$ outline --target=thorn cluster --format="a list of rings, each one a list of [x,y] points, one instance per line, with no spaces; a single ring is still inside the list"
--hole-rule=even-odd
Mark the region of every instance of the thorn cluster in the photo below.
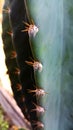
[[[18,75],[20,74],[20,69],[18,68],[16,68],[14,73]]]
[[[39,70],[39,72],[41,72],[43,67],[41,63],[37,61],[33,60],[35,61],[25,61],[28,65],[33,66],[34,70],[34,71]]]
[[[35,93],[35,94],[37,97],[42,96],[46,95],[44,94],[49,94],[42,89],[38,88],[34,90],[28,90],[29,93]]]
[[[21,31],[24,32],[28,32],[29,37],[33,36],[34,38],[39,30],[37,26],[33,23],[32,24],[28,24],[28,23],[23,21],[23,22],[26,26],[24,30]]]
[[[35,128],[35,130],[38,128],[44,128],[44,124],[39,121],[37,122],[38,121],[33,121],[33,125],[37,126]]]
[[[4,9],[2,10],[6,13],[10,13],[10,11],[11,11],[9,7],[6,8],[8,9]]]
[[[21,84],[18,83],[16,86],[17,90],[18,91],[22,90],[22,88]]]
[[[36,113],[44,113],[45,111],[46,110],[42,107],[37,105],[38,104],[33,103],[36,108],[31,110],[31,112],[36,111],[38,112]]]
[[[11,31],[12,32],[7,32],[12,38],[13,36],[13,32]]]
[[[11,59],[13,59],[17,57],[17,55],[16,51],[12,51],[11,55]]]

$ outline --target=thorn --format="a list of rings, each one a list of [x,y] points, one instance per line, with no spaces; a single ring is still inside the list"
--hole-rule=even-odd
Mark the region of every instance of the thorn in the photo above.
[[[25,61],[25,63],[31,66],[33,66],[34,63],[30,61]]]
[[[28,29],[25,29],[20,32],[28,32]]]
[[[36,111],[39,113],[44,113],[45,111],[46,110],[42,107],[37,105],[38,104],[33,103],[36,108],[31,110],[31,112]]]
[[[4,9],[2,10],[6,13],[10,13],[10,11],[11,11],[9,7],[6,8],[8,9]]]
[[[37,126],[35,128],[35,129],[40,128],[44,128],[44,124],[39,121],[33,121],[33,125]]]
[[[16,85],[17,91],[19,91],[23,88],[22,87],[19,83]]]
[[[34,22],[33,19],[31,19],[31,22],[34,26]]]
[[[33,60],[35,61],[26,61],[24,62],[31,66],[33,66],[33,67],[35,71],[38,70],[40,71],[38,72],[41,72],[43,67],[41,63],[37,61]]]
[[[37,93],[34,95],[39,96],[44,96],[45,94],[49,94],[42,89],[38,89],[32,90],[28,89],[28,93]]]
[[[21,98],[20,96],[20,101],[23,102],[25,101],[25,99],[23,95]]]
[[[9,35],[13,37],[13,33],[11,32],[7,32]]]
[[[29,27],[30,25],[30,24],[24,21],[23,22],[24,24]]]
[[[12,51],[11,55],[11,59],[16,58],[17,57],[17,53],[14,51]]]
[[[20,69],[18,68],[17,67],[14,73],[18,75],[20,74]]]
[[[19,96],[18,97],[18,102],[21,103],[25,102],[25,99],[23,95]]]
[[[30,24],[26,22],[23,21],[23,23],[27,26],[24,28],[27,28],[21,31],[22,32],[28,32],[29,37],[33,36],[34,38],[39,30],[38,28],[35,24],[34,25],[32,21],[32,24]]]

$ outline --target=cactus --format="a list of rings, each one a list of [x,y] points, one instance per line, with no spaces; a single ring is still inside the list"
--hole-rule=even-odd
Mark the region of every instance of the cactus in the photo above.
[[[73,1],[71,0],[70,1],[64,0],[59,1],[55,0],[42,0],[44,1],[37,0],[39,1],[31,0],[20,0],[22,1],[14,0],[16,1],[12,1],[12,3],[10,7],[10,18],[13,35],[13,44],[15,48],[17,55],[17,60],[19,67],[20,71],[20,75],[19,76],[22,87],[22,91],[24,94],[25,99],[25,103],[29,117],[30,122],[33,130],[65,130],[69,130],[73,129],[73,110],[72,106],[73,102],[73,90],[72,86],[73,74],[73,61],[72,63],[73,54],[72,47],[73,49],[72,39],[73,29],[72,31],[73,23]]]
[[[73,112],[73,66],[73,50],[72,52],[73,45],[73,41],[72,36],[73,32],[72,27],[73,29],[73,1],[71,0],[70,1],[64,0],[59,1],[55,0],[47,0],[39,1],[41,0],[36,1],[32,0],[27,0],[27,4],[26,2],[27,8],[29,10],[27,10],[30,21],[32,19],[39,29],[39,30],[38,34],[34,37],[31,36],[30,38],[32,51],[36,60],[37,60],[41,63],[43,67],[41,72],[37,71],[35,71],[35,74],[36,84],[40,87],[46,92],[48,93],[41,99],[41,103],[40,103],[46,110],[44,114],[41,119],[44,124],[44,130],[68,130],[73,129],[73,116],[72,118]]]
[[[5,0],[5,2],[3,8],[3,13],[2,28],[2,35],[3,43],[3,47],[5,54],[5,61],[7,68],[8,69],[7,74],[9,74],[9,76],[11,83],[11,87],[13,91],[14,97],[18,105],[21,109],[26,118],[28,119],[28,115],[26,109],[25,103],[25,99],[24,95],[22,91],[22,88],[20,80],[19,75],[20,72],[19,67],[16,60],[17,55],[14,46],[13,48],[12,37],[12,29],[10,24],[9,13],[10,4],[11,4],[9,0]]]
[[[31,112],[32,110],[36,108],[34,104],[33,103],[37,104],[37,100],[35,95],[34,97],[34,93],[30,93],[28,92],[30,88],[31,89],[35,89],[34,85],[36,86],[35,80],[34,78],[34,74],[33,67],[28,66],[25,62],[26,61],[30,60],[32,57],[33,59],[33,57],[30,46],[29,41],[28,33],[24,33],[21,31],[25,28],[25,24],[24,26],[23,21],[28,22],[29,22],[27,16],[25,7],[24,2],[23,0],[19,1],[15,1],[17,0],[13,1],[13,3],[10,9],[11,10],[10,13],[10,18],[12,27],[13,37],[13,43],[17,53],[17,60],[19,65],[20,73],[20,79],[22,87],[22,90],[24,94],[25,98],[25,102],[28,114],[29,114],[29,119],[31,123],[33,130],[34,128],[33,122],[34,120],[38,120],[38,119],[36,111]]]
[[[29,67],[24,61],[33,58],[31,50],[29,43],[29,41],[28,34],[25,34],[20,31],[24,28],[22,21],[28,20],[26,14],[26,12],[24,6],[23,1],[18,2],[16,1],[12,1],[6,0],[3,9],[3,16],[2,27],[3,31],[2,36],[4,46],[4,50],[6,58],[6,60],[5,60],[8,70],[7,74],[8,72],[11,81],[11,85],[14,95],[15,100],[16,100],[18,105],[21,109],[24,115],[28,121],[30,121],[31,124],[33,129],[34,129],[33,121],[36,120],[38,121],[38,119],[36,111],[31,111],[34,109],[36,109],[36,105],[35,107],[34,103],[37,104],[37,101],[36,96],[33,96],[34,94],[28,92],[30,88],[35,89],[34,85],[37,86],[35,85],[34,72],[33,67]],[[21,13],[19,16],[18,11],[21,11]]]

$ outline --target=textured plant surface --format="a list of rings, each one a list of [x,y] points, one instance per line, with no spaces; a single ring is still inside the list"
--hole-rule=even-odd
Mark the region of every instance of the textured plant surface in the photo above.
[[[10,23],[9,12],[10,14],[9,10],[10,10],[11,1],[7,0],[5,0],[5,3],[3,7],[3,13],[2,28],[3,31],[2,34],[3,43],[5,55],[5,61],[8,69],[7,74],[9,74],[9,77],[11,81],[11,85],[14,95],[14,97],[18,105],[21,109],[23,113],[24,115],[25,113],[26,118],[28,118],[28,114],[26,114],[25,100],[24,95],[22,91],[22,87],[19,76],[20,72],[19,67],[18,67],[16,59],[17,55],[15,49],[13,45],[12,37],[13,37],[12,31]]]
[[[30,122],[32,126],[32,129],[41,130],[39,129],[46,130],[72,130],[73,128],[73,75],[73,60],[72,62],[73,56],[73,50],[72,52],[73,45],[73,41],[72,37],[73,31],[73,2],[72,0],[66,1],[68,0],[60,0],[62,1],[54,0],[42,0],[44,1],[39,0],[35,1],[36,0],[22,0],[20,1],[16,0],[12,1],[12,3],[10,9],[10,18],[13,36],[13,44],[15,48],[17,55],[17,61],[19,66],[20,74],[19,76],[22,88],[21,92],[22,91],[24,95],[25,99],[25,103]]]
[[[44,129],[47,130],[68,130],[73,129],[73,116],[72,118],[73,112],[73,65],[73,50],[72,52],[73,44],[73,18],[73,1],[71,0],[70,1],[64,0],[59,1],[55,0],[44,0],[41,2],[40,0],[36,1],[32,0],[28,0],[27,2],[29,9],[30,15],[30,19],[33,19],[35,24],[39,27],[39,31],[35,38],[31,38],[31,47],[36,61],[36,59],[43,64],[43,69],[41,73],[37,72],[35,72],[36,82],[37,80],[37,85],[43,88],[48,94],[44,94],[46,95],[42,98],[42,100],[41,104],[45,107],[46,110],[44,116],[43,114],[42,120],[44,124]]]
[[[2,36],[4,45],[4,49],[6,57],[6,64],[8,69],[8,73],[11,81],[11,85],[14,95],[15,99],[17,102],[23,113],[26,118],[27,119],[29,120],[31,124],[33,129],[34,129],[33,121],[36,120],[38,120],[37,115],[35,111],[32,112],[32,110],[36,108],[34,104],[33,103],[37,104],[37,101],[36,96],[33,95],[36,93],[28,93],[29,89],[35,89],[34,84],[35,86],[34,74],[33,67],[28,66],[25,62],[26,61],[24,60],[29,61],[27,60],[33,58],[31,50],[29,43],[29,38],[27,33],[23,33],[22,30],[25,26],[24,27],[23,21],[28,21],[25,8],[24,2],[23,0],[19,2],[20,1],[16,1],[18,0],[12,1],[6,0],[3,9],[3,20],[2,24],[3,30]],[[16,59],[17,57],[17,61],[16,63]],[[11,35],[11,36],[9,35],[10,33]],[[11,38],[12,36],[12,40]]]

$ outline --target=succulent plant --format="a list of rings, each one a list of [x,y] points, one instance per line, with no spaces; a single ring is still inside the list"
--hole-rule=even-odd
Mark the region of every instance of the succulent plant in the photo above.
[[[10,23],[10,19],[9,14],[10,14],[9,10],[10,12],[9,8],[10,10],[11,1],[9,0],[5,0],[5,2],[3,8],[3,12],[2,27],[2,35],[3,43],[3,47],[5,54],[5,61],[8,71],[6,72],[9,76],[11,83],[11,87],[13,91],[14,97],[18,105],[21,109],[23,113],[23,115],[24,113],[27,119],[28,117],[28,115],[26,111],[25,103],[25,99],[24,95],[22,91],[22,87],[21,82],[19,76],[20,72],[18,64],[16,60],[17,55],[15,49],[13,45],[12,34],[13,36],[12,31],[12,29]]]
[[[24,95],[25,99],[25,103],[29,117],[30,122],[33,130],[66,130],[72,130],[73,128],[73,66],[73,60],[72,62],[73,56],[73,52],[72,50],[73,46],[72,42],[73,42],[72,36],[73,32],[73,1],[71,0],[70,1],[64,0],[59,1],[55,0],[42,0],[44,1],[39,0],[35,1],[36,0],[23,0],[19,1],[17,0],[13,0],[11,5],[10,8],[10,20],[12,29],[13,37],[13,44],[15,48],[17,55],[17,62],[19,67],[20,73],[19,77],[22,87],[22,91]]]

